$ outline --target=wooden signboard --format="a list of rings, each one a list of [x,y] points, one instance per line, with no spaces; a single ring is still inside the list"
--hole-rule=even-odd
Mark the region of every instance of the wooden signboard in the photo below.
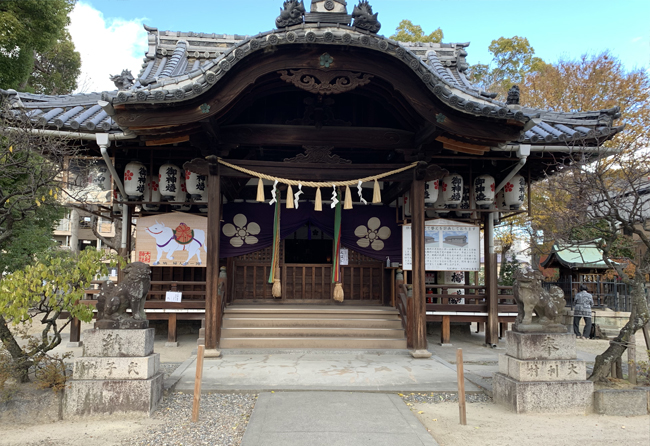
[[[205,267],[207,255],[206,240],[207,218],[205,217],[178,212],[139,218],[137,223],[136,240],[136,257],[138,261],[154,266],[201,266]]]

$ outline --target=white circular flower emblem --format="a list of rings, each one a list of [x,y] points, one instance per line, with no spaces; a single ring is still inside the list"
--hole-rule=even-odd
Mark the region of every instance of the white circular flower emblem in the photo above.
[[[381,227],[381,223],[379,218],[373,217],[369,219],[367,227],[363,225],[356,227],[354,234],[358,237],[357,244],[361,247],[366,248],[369,246],[374,250],[379,251],[383,249],[385,243],[381,240],[385,240],[390,237],[391,233],[390,229],[387,227]]]
[[[247,223],[247,217],[243,214],[238,214],[234,216],[233,221],[234,225],[230,223],[224,224],[222,231],[227,237],[231,237],[230,241],[231,245],[237,248],[241,247],[244,243],[250,245],[258,243],[258,239],[254,236],[259,234],[261,230],[260,226],[254,222]]]

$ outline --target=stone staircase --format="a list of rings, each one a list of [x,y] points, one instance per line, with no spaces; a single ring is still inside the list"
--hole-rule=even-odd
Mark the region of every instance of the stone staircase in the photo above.
[[[220,348],[285,348],[308,349],[314,348],[333,349],[406,349],[406,337],[397,309],[382,306],[286,305],[231,305],[225,309],[222,326]]]

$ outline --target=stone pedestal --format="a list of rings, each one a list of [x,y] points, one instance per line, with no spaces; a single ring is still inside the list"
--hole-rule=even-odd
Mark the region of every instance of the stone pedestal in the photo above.
[[[519,413],[585,413],[591,411],[593,406],[593,382],[586,380],[586,364],[576,358],[575,335],[566,333],[523,333],[508,331],[506,335],[506,353],[499,356],[499,372],[493,375],[493,395],[495,402]]]
[[[160,356],[153,353],[154,328],[150,329],[93,329],[84,332],[84,348],[83,357],[75,359],[72,379],[65,392],[63,406],[63,417],[67,419],[78,417],[117,414],[149,415],[155,410],[161,399],[163,392],[163,374],[160,370]]]

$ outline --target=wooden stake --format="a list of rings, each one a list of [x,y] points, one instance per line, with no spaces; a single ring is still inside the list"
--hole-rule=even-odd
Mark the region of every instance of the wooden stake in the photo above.
[[[199,345],[198,347],[196,363],[196,371],[194,391],[194,395],[191,422],[198,422],[199,414],[199,410],[201,390],[202,373],[205,345]]]
[[[460,416],[460,425],[467,425],[466,416],[466,409],[465,392],[464,379],[463,360],[462,349],[458,348],[456,357],[457,359],[457,369],[458,391],[459,412]]]
[[[630,342],[629,341],[627,350],[628,356],[628,381],[632,384],[637,385],[636,360],[636,339],[635,334],[632,334]]]

